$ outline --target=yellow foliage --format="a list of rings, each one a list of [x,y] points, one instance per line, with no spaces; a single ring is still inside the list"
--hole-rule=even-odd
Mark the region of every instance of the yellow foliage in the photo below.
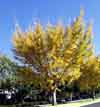
[[[91,37],[91,27],[90,25],[85,29],[83,25],[84,25],[82,17],[83,15],[82,11],[81,10],[80,16],[78,16],[74,22],[70,25],[66,27],[66,29],[60,24],[58,24],[55,26],[48,25],[47,27],[43,29],[41,25],[38,22],[34,27],[34,29],[32,29],[26,32],[20,31],[16,29],[16,30],[13,36],[13,51],[16,57],[23,63],[27,64],[27,65],[35,68],[39,74],[38,74],[36,79],[42,88],[51,89],[55,89],[59,83],[64,83],[64,81],[66,81],[71,82],[80,77],[80,67],[87,58],[93,54],[91,44],[92,44]],[[32,73],[26,74],[31,77]],[[33,80],[34,82],[34,77]],[[48,84],[49,82],[49,86]]]

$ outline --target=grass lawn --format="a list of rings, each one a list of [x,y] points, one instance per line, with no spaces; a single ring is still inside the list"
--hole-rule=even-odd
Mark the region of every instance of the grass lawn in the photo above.
[[[82,106],[91,104],[100,102],[100,98],[96,98],[95,100],[91,99],[88,99],[76,101],[69,102],[65,104],[59,104],[55,106],[50,105],[46,107],[81,107]]]

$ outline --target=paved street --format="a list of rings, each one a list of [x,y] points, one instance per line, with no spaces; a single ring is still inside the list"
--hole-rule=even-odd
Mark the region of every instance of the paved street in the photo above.
[[[80,106],[83,107],[100,107],[100,103],[95,103],[97,104],[93,104],[85,106]]]

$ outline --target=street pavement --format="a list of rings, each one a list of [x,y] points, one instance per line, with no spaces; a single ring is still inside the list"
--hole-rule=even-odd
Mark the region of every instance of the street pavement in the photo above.
[[[85,106],[80,106],[83,107],[100,107],[100,103],[96,103],[94,104],[89,105]]]

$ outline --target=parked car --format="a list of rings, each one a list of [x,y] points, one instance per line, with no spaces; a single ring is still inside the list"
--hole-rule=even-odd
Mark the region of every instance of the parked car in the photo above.
[[[23,100],[25,101],[23,102],[30,102],[34,101],[32,97],[33,96],[26,95],[28,96],[25,96]]]
[[[92,96],[93,95],[85,94],[80,94],[80,98],[83,99],[91,98]]]
[[[15,92],[14,91],[6,90],[8,89],[3,90],[5,89],[0,89],[0,104],[10,104],[15,102]]]
[[[58,105],[59,104],[64,103],[62,104],[66,103],[66,100],[64,98],[60,98],[58,99],[57,100]]]
[[[16,88],[12,88],[10,89],[0,89],[0,104],[12,104],[19,103],[23,101],[23,99],[26,95],[24,90],[14,89]]]

